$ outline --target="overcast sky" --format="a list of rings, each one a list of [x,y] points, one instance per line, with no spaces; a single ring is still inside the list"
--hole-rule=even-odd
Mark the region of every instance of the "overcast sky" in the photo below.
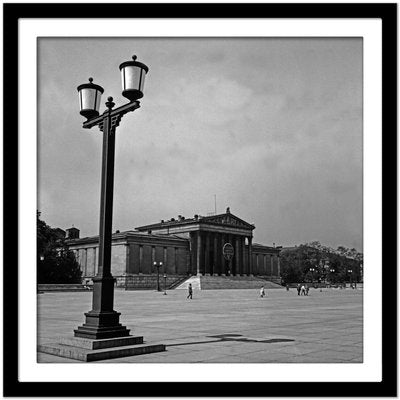
[[[38,209],[49,226],[65,229],[73,225],[81,230],[81,236],[98,235],[102,136],[98,128],[82,129],[84,118],[80,116],[77,86],[91,78],[104,88],[101,111],[108,96],[113,96],[117,107],[126,102],[121,93],[119,64],[134,55],[149,67],[140,109],[123,117],[117,132],[114,195],[113,229],[122,231],[179,216],[207,215],[214,211],[214,194],[217,200],[217,213],[223,213],[228,205],[233,214],[255,225],[254,242],[263,244],[292,245],[317,240],[333,248],[342,245],[362,251],[362,39],[329,39],[156,39],[132,38],[110,39],[46,39],[38,40]]]

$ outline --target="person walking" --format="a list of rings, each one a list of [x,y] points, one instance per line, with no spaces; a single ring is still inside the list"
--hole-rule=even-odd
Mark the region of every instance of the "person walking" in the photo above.
[[[309,291],[309,287],[307,284],[305,287],[305,295],[308,296]]]
[[[297,287],[297,291],[299,296],[300,296],[301,288],[300,284],[298,282]]]
[[[305,295],[305,287],[303,284],[301,287],[301,292],[300,293],[301,295]]]
[[[265,290],[263,285],[260,290],[260,297],[264,297],[265,295]]]
[[[189,283],[188,288],[188,294],[187,299],[190,299],[188,298],[192,299],[193,292],[192,285],[193,284]]]

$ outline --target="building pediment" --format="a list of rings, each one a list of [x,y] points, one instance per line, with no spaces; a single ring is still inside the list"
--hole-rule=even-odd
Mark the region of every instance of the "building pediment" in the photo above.
[[[236,229],[237,230],[254,230],[255,226],[245,221],[230,213],[230,210],[228,206],[226,213],[222,214],[207,216],[201,216],[196,214],[193,218],[186,218],[180,215],[178,219],[172,218],[169,220],[163,220],[159,223],[138,227],[135,229],[139,231],[146,231],[150,233],[156,231],[168,234],[175,233],[181,233],[200,229],[205,227],[205,225],[223,226]]]
[[[204,222],[221,225],[224,225],[233,226],[237,228],[245,229],[249,229],[253,230],[255,228],[254,225],[250,224],[230,213],[226,213],[220,215],[205,217],[201,220]]]

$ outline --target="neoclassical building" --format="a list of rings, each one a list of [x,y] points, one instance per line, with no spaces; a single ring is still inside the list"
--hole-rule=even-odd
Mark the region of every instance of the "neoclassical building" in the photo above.
[[[186,218],[180,215],[175,219],[165,220],[152,224],[138,227],[134,230],[122,232],[116,231],[112,237],[112,249],[111,272],[118,282],[122,282],[131,276],[152,275],[158,273],[154,263],[162,263],[162,270],[158,272],[165,274],[169,277],[178,276],[209,275],[260,276],[273,280],[280,278],[279,248],[253,243],[253,233],[255,226],[232,214],[228,207],[224,214],[205,216],[196,215],[192,218]],[[82,274],[85,279],[92,277],[97,273],[98,241],[98,236],[81,238],[76,227],[67,230],[68,247],[74,252],[82,270]],[[231,250],[231,260],[224,252],[224,247],[227,243]]]

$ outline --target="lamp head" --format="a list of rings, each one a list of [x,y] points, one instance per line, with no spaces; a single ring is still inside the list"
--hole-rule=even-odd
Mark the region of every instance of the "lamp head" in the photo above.
[[[89,77],[89,83],[82,84],[77,87],[79,97],[80,107],[80,114],[89,120],[99,115],[99,108],[101,99],[101,95],[104,93],[104,89],[100,86],[93,83],[93,78]]]
[[[148,72],[149,68],[144,64],[135,60],[137,60],[136,54],[132,57],[132,61],[127,61],[120,64],[119,68],[121,72],[122,88],[122,95],[127,98],[132,102],[139,99],[143,97],[143,93],[144,83],[145,77]]]

